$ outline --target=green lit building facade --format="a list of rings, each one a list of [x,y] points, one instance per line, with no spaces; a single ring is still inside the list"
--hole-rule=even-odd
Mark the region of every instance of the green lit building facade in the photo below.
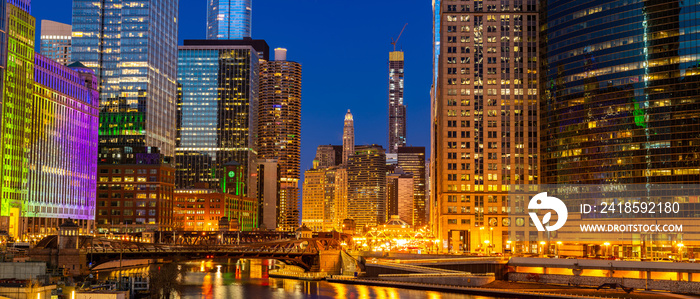
[[[2,227],[6,227],[10,235],[19,235],[19,220],[23,206],[22,202],[26,194],[28,167],[27,155],[29,150],[28,145],[31,132],[31,105],[33,96],[35,20],[28,11],[12,4],[7,3],[4,21],[8,25],[6,37],[7,53],[6,67],[4,76],[2,112],[2,149],[0,153],[0,174],[2,178],[2,202],[0,206],[0,216],[2,216]]]

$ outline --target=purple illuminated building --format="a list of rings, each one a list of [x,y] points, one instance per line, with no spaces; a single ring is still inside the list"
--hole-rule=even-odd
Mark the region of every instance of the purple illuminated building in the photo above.
[[[66,218],[72,218],[79,224],[84,232],[89,233],[94,229],[97,163],[99,96],[96,77],[93,71],[79,63],[73,63],[67,67],[40,54],[35,54],[34,79],[34,99],[31,113],[29,149],[27,159],[28,170],[25,211],[23,211],[22,224],[26,236],[49,234]]]

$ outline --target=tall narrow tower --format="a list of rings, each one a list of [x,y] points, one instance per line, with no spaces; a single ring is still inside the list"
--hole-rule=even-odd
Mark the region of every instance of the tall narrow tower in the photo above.
[[[279,197],[278,226],[283,230],[291,230],[298,227],[298,183],[300,175],[300,144],[302,69],[301,64],[286,59],[286,49],[276,48],[274,61],[265,61],[261,63],[259,96],[260,100],[258,115],[259,127],[258,132],[258,159],[277,159],[280,171],[280,186]]]
[[[387,153],[397,153],[398,148],[406,145],[406,108],[403,103],[404,85],[404,52],[400,51],[394,51],[389,53],[389,75],[388,98],[388,146]]]
[[[354,152],[354,122],[353,117],[349,108],[346,114],[344,122],[343,139],[343,165],[347,165],[348,159]]]

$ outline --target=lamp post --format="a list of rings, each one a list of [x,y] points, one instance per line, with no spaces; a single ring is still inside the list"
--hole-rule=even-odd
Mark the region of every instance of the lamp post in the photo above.
[[[605,242],[603,245],[605,246],[604,256],[607,256],[608,252],[608,248],[610,245],[610,243],[609,242]]]
[[[540,253],[540,255],[545,255],[542,253],[544,253],[546,242],[544,241],[540,241],[541,248]]]
[[[557,244],[556,251],[557,258],[560,258],[560,246],[562,243],[562,241],[557,241],[556,244]]]

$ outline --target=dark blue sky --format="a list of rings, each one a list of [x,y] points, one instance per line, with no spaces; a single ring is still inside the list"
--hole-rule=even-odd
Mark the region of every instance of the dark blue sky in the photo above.
[[[429,146],[429,109],[430,105],[429,91],[432,78],[431,69],[432,10],[430,1],[407,0],[367,0],[345,1],[323,0],[254,0],[252,38],[265,39],[271,48],[283,47],[288,49],[288,59],[301,63],[303,68],[302,103],[301,173],[310,168],[317,146],[321,144],[341,144],[343,118],[347,109],[351,109],[355,120],[355,144],[382,144],[386,149],[387,137],[387,67],[388,53],[392,48],[390,41],[398,35],[403,25],[408,23],[397,47],[405,51],[405,103],[407,107],[407,142],[415,146]],[[181,0],[180,5],[179,39],[205,39],[206,0]],[[71,24],[71,0],[32,0],[32,13],[36,18],[38,27],[42,18]],[[40,32],[37,27],[37,41]]]

